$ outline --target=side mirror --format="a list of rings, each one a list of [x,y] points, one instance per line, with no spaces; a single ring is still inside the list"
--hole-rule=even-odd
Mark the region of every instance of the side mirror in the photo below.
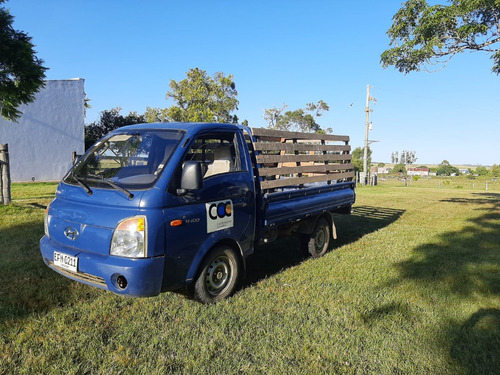
[[[194,161],[188,161],[184,163],[182,169],[181,180],[181,184],[180,189],[177,189],[177,194],[181,195],[185,194],[189,191],[202,189],[203,185],[203,177],[202,172],[201,163]]]

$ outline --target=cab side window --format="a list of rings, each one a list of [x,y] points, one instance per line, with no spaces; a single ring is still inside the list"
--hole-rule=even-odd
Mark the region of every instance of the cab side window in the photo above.
[[[217,133],[201,136],[193,142],[186,156],[185,161],[192,160],[201,162],[204,179],[217,175],[227,173],[241,171],[241,165],[236,138],[234,133]]]

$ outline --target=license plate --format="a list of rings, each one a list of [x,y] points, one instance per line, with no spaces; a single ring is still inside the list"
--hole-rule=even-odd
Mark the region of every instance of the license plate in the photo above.
[[[54,255],[54,265],[59,267],[73,272],[77,272],[78,266],[78,258],[76,257],[70,256],[66,254],[57,252],[55,250]]]

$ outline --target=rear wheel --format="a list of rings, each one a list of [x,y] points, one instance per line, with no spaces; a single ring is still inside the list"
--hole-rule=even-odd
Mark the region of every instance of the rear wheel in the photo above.
[[[307,242],[307,252],[314,258],[320,257],[324,255],[328,249],[331,237],[329,223],[325,218],[320,218],[317,222],[314,230]]]
[[[237,286],[240,272],[240,264],[237,256],[232,248],[224,246],[213,249],[205,258],[201,266],[200,271],[194,285],[194,298],[203,303],[214,303],[231,295],[235,290]]]

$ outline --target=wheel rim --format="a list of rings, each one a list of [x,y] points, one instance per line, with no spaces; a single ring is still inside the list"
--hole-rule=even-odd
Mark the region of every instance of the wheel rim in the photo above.
[[[323,249],[326,243],[327,238],[327,234],[325,229],[324,227],[320,227],[317,231],[315,237],[315,248],[318,253],[320,253]]]
[[[212,261],[208,267],[206,277],[206,284],[208,292],[212,295],[215,296],[221,293],[227,286],[229,282],[231,275],[231,267],[230,262],[227,256],[219,256]]]

